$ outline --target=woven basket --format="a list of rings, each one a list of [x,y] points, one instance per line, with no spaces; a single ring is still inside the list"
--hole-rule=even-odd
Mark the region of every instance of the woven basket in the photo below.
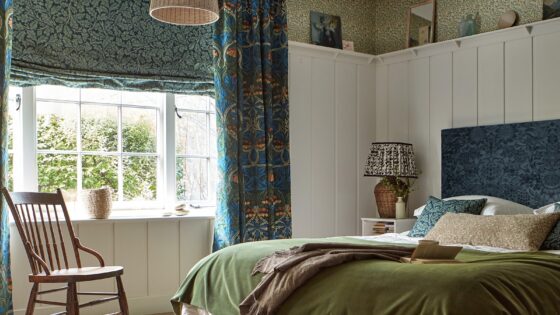
[[[90,218],[97,219],[106,219],[110,216],[112,208],[112,192],[110,188],[100,188],[102,189],[89,190],[83,191],[81,197],[82,204],[84,205]]]
[[[396,218],[396,202],[398,201],[397,197],[391,189],[380,182],[375,186],[374,193],[379,215],[382,218]],[[407,209],[408,207],[408,196],[404,198],[405,203],[407,203]]]

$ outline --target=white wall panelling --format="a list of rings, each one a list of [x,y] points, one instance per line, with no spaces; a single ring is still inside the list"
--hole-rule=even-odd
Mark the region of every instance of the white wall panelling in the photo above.
[[[430,194],[441,196],[441,129],[539,120],[560,119],[560,111],[555,90],[560,82],[560,66],[555,60],[560,53],[560,20],[548,20],[533,24],[410,49],[376,57],[376,85],[377,141],[405,141],[404,130],[408,130],[408,140],[415,145],[418,164],[422,173],[411,199],[410,209],[422,204]],[[397,126],[395,115],[408,115],[408,126]]]
[[[371,142],[375,141],[375,65],[371,64],[374,56],[290,42],[290,113],[293,233],[294,237],[323,237],[339,235],[359,235],[359,217],[374,215],[372,192],[374,180],[370,178],[363,178],[363,170]]]
[[[100,221],[81,221],[74,224],[75,231],[83,244],[98,251],[103,255],[106,265],[120,265],[125,267],[123,278],[130,308],[132,314],[149,314],[171,312],[170,298],[177,289],[180,282],[196,262],[210,253],[212,218],[164,218],[144,220],[140,219]],[[15,314],[24,314],[30,288],[27,276],[30,272],[28,261],[16,228],[12,224],[11,229],[12,268],[14,304]],[[105,280],[80,284],[80,289],[94,291],[112,291],[116,288],[114,281]],[[98,314],[118,311],[118,303],[112,302],[104,305],[83,309],[82,314]],[[81,253],[83,265],[98,266],[98,261],[89,254]],[[60,309],[38,304],[35,314],[50,314]],[[55,300],[65,301],[64,292],[46,297]],[[42,287],[43,289],[61,287],[55,285]],[[83,296],[81,302],[88,301]],[[71,244],[69,239],[66,243]]]
[[[458,50],[453,53],[452,78],[453,112],[453,126],[457,127],[472,126],[477,124],[477,100],[478,96],[477,85],[477,48]]]
[[[505,95],[504,86],[504,43],[494,44],[480,47],[478,53],[478,125],[490,125],[505,123],[505,110],[504,99]]]
[[[505,118],[506,123],[513,123],[533,120],[533,69],[532,65],[533,56],[532,37],[505,42]]]

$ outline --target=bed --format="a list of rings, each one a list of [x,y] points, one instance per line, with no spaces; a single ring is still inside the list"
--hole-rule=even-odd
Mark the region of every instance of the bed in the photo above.
[[[391,261],[375,260],[356,261],[325,269],[295,291],[282,305],[276,314],[467,314],[560,314],[560,251],[519,252],[499,248],[465,246],[457,258],[466,263],[458,264],[430,265],[400,264]],[[473,194],[496,196],[535,208],[560,200],[560,147],[560,120],[529,123],[443,130],[442,135],[442,197]],[[172,300],[175,313],[226,315],[239,313],[238,305],[258,284],[263,275],[251,276],[252,269],[258,260],[277,251],[312,242],[394,245],[413,248],[419,240],[403,233],[369,237],[342,237],[322,239],[301,239],[270,241],[232,246],[206,257],[191,270]]]

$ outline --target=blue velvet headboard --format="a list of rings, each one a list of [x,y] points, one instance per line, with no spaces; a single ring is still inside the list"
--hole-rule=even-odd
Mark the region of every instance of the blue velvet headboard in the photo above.
[[[553,202],[560,201],[560,120],[512,124],[442,130],[442,192],[443,198],[464,195],[488,195],[510,200],[533,208],[537,208]]]

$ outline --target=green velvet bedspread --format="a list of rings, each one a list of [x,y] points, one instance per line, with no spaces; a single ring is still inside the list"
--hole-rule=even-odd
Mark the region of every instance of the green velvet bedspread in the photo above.
[[[466,263],[430,265],[406,264],[377,260],[357,261],[324,270],[295,292],[283,305],[278,314],[302,315],[319,314],[343,315],[384,314],[560,314],[560,256],[544,253],[528,253],[498,254],[463,250],[457,258]],[[181,303],[186,303],[208,311],[214,315],[239,314],[238,305],[260,281],[261,275],[251,276],[252,268],[259,259],[276,251],[307,243],[323,241],[362,244],[380,244],[351,238],[330,238],[321,240],[301,239],[249,243],[233,246],[212,254],[201,261],[191,270],[172,300],[175,311],[178,315]]]

